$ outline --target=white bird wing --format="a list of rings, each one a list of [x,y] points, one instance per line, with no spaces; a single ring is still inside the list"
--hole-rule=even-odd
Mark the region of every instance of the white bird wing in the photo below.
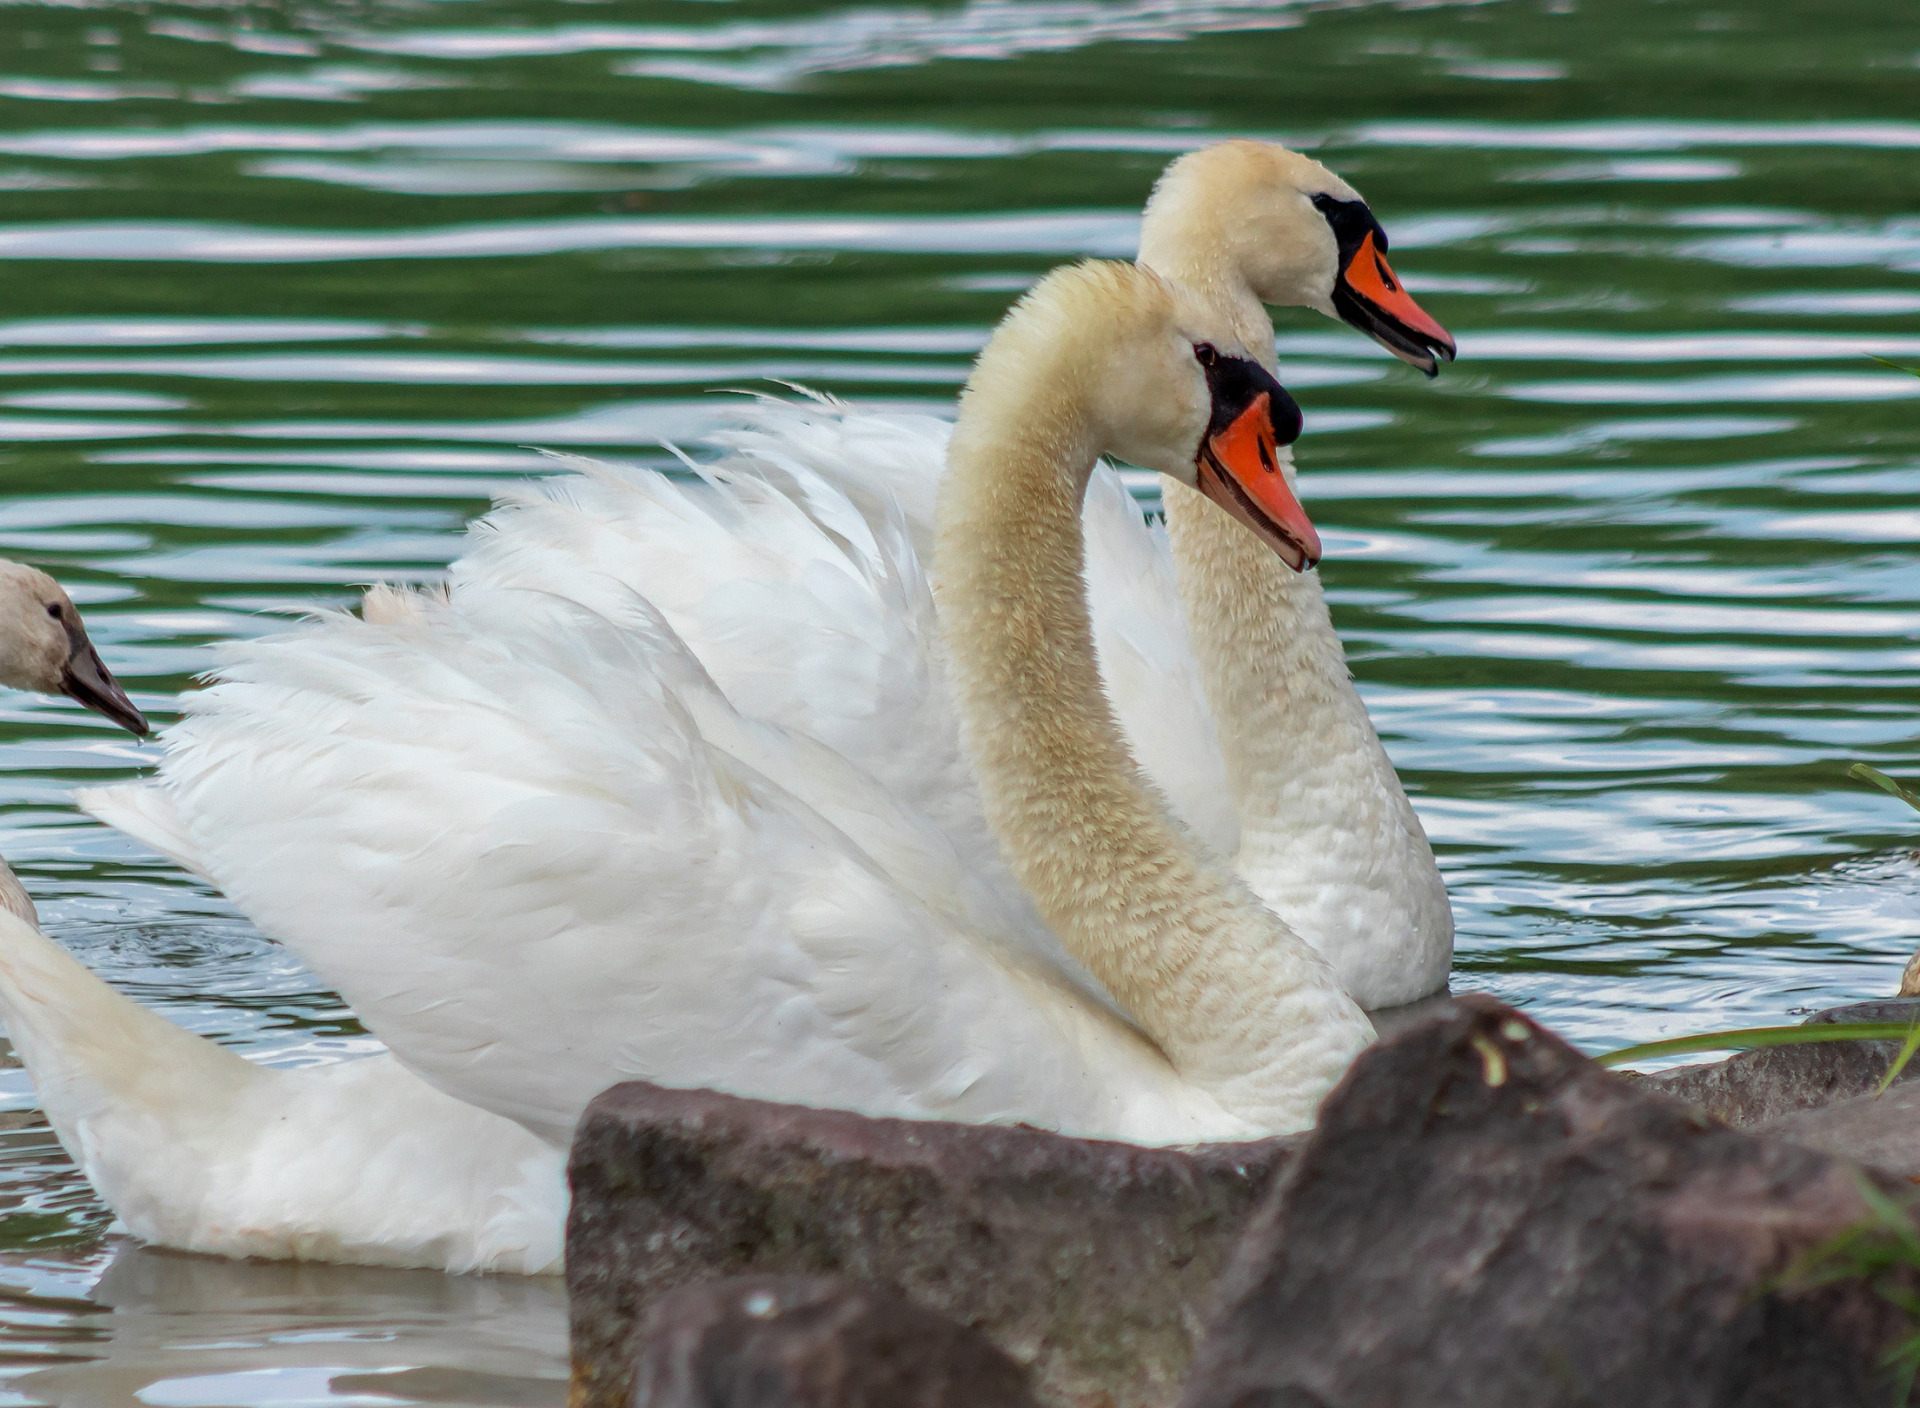
[[[931,594],[899,514],[880,506],[871,520],[829,483],[797,467],[772,483],[762,462],[732,462],[706,471],[726,478],[688,483],[658,473],[566,457],[578,472],[543,482],[503,501],[450,572],[456,598],[467,584],[493,583],[543,591],[603,613],[624,611],[635,595],[656,609],[740,713],[803,733],[848,758],[894,796],[941,827],[977,872],[993,875],[1009,897],[1018,893],[983,818],[939,662]],[[1055,946],[1055,962],[1070,963]]]
[[[574,457],[555,456],[580,471],[509,495],[478,531],[452,577],[520,584],[603,609],[631,591],[653,602],[744,714],[785,725],[845,754],[940,826],[979,876],[989,877],[1047,959],[1089,983],[1023,904],[984,822],[939,670],[924,577],[950,424],[927,415],[858,412],[827,396],[800,403],[766,398],[742,411],[742,425],[711,437],[734,458],[702,471],[727,475],[725,491]],[[1083,518],[1096,649],[1115,712],[1142,769],[1201,843],[1224,858],[1236,854],[1240,835],[1216,735],[1188,639],[1165,530],[1150,527],[1116,472],[1102,463],[1090,481]],[[141,785],[82,792],[82,807],[196,873],[205,874],[167,793]],[[369,616],[405,608],[401,598],[376,590],[366,603]]]
[[[1151,526],[1117,472],[1103,462],[1092,472],[1083,508],[1088,598],[1103,681],[1136,760],[1201,843],[1223,858],[1232,858],[1239,848],[1239,825],[1216,733],[1179,599],[1173,558],[1164,528]],[[840,491],[875,527],[902,518],[922,561],[931,561],[934,516],[951,424],[931,416],[857,411],[830,397],[815,396],[799,403],[765,397],[742,413],[743,425],[711,437],[756,471],[790,478],[801,485],[822,481]]]
[[[218,685],[188,699],[190,717],[172,732],[162,774],[195,857],[240,906],[326,978],[405,1062],[439,1087],[561,1143],[590,1095],[626,1076],[897,1115],[1022,1120],[1144,1139],[1179,1140],[1244,1132],[1116,1017],[936,815],[958,753],[925,639],[925,603],[904,612],[897,593],[926,593],[905,538],[877,555],[850,506],[835,522],[756,481],[686,487],[646,471],[593,470],[493,516],[454,572],[451,598],[383,596],[367,621],[342,616],[232,649]],[[681,621],[769,714],[833,693],[812,716],[860,757],[734,705],[675,631]],[[636,546],[673,557],[638,574],[669,601],[650,603],[606,568],[633,573]]]

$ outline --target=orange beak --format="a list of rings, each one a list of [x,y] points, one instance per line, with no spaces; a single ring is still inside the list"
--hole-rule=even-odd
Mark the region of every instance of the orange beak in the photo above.
[[[1311,196],[1311,204],[1326,217],[1337,244],[1339,267],[1331,292],[1333,313],[1430,377],[1437,375],[1439,360],[1453,360],[1458,348],[1449,333],[1411,298],[1386,261],[1387,235],[1363,200],[1322,193]]]
[[[1445,348],[1450,359],[1455,348],[1454,341],[1442,326],[1422,309],[1406,291],[1393,273],[1383,254],[1375,249],[1373,235],[1368,233],[1345,271],[1345,279],[1349,287],[1379,310],[1414,332]]]
[[[1430,376],[1436,376],[1440,357],[1453,361],[1457,345],[1444,328],[1420,307],[1397,279],[1370,231],[1365,234],[1336,283],[1333,299],[1336,311],[1345,320]]]
[[[1296,571],[1305,571],[1320,560],[1322,549],[1318,534],[1292,490],[1278,462],[1270,393],[1260,392],[1230,424],[1205,438],[1197,464],[1197,488],[1270,545]]]

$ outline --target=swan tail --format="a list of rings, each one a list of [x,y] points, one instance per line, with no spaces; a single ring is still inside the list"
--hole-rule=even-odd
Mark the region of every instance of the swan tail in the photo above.
[[[75,797],[76,805],[83,811],[155,851],[200,878],[211,880],[187,834],[187,824],[166,787],[151,783],[134,783],[80,790]]]

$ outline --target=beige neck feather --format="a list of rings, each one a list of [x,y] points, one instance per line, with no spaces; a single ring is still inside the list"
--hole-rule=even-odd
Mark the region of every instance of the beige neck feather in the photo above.
[[[936,569],[950,669],[987,811],[1010,864],[1053,929],[1186,1077],[1210,1090],[1229,1109],[1273,1129],[1309,1124],[1313,1107],[1372,1032],[1323,961],[1224,871],[1201,860],[1142,782],[1101,689],[1084,592],[1080,500],[1102,441],[1081,393],[1102,359],[1126,344],[1124,323],[1085,306],[1069,318],[1045,318],[1023,305],[983,353],[961,407],[939,505]]]
[[[1189,631],[1202,671],[1244,825],[1257,823],[1263,800],[1298,778],[1297,759],[1278,755],[1275,748],[1310,731],[1285,726],[1281,714],[1291,696],[1304,688],[1310,705],[1332,694],[1349,694],[1344,656],[1333,634],[1319,575],[1296,572],[1193,488],[1169,480],[1164,484],[1168,523]],[[1226,315],[1235,334],[1270,371],[1277,371],[1271,321],[1241,270],[1233,234],[1219,219],[1225,203],[1181,188],[1156,192],[1142,229],[1141,262],[1189,288],[1202,291]],[[1288,777],[1275,777],[1275,768],[1289,768]],[[1349,740],[1328,739],[1336,747]]]
[[[1297,808],[1290,818],[1273,815],[1279,799],[1296,794],[1323,762],[1363,763],[1367,781],[1401,796],[1399,785],[1348,682],[1344,653],[1333,630],[1319,574],[1296,572],[1197,491],[1166,480],[1165,506],[1184,610],[1219,735],[1243,830],[1301,824]],[[1143,225],[1140,262],[1205,295],[1227,316],[1234,333],[1270,371],[1277,371],[1271,321],[1241,268],[1246,261],[1235,229],[1221,218],[1229,203],[1191,179],[1155,192]],[[1298,250],[1280,249],[1272,257],[1305,270],[1311,262],[1303,236]],[[1292,301],[1311,305],[1304,278]],[[1329,721],[1329,728],[1303,727],[1309,717]],[[1284,244],[1268,229],[1266,245]]]

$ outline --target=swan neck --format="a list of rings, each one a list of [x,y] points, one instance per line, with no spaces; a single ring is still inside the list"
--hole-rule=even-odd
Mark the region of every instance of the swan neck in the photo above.
[[[1319,574],[1294,572],[1241,525],[1195,491],[1170,482],[1165,487],[1165,507],[1186,624],[1217,731],[1244,832],[1297,829],[1306,818],[1284,814],[1330,772],[1339,772],[1345,784],[1398,790],[1398,783],[1370,775],[1363,780],[1343,776],[1364,760],[1370,773],[1378,770],[1364,711],[1354,693],[1342,646],[1332,625]]]
[[[1085,594],[1079,504],[1098,443],[1066,384],[1047,376],[1003,375],[990,347],[961,406],[939,508],[936,559],[940,612],[957,701],[988,817],[1013,870],[1055,932],[1187,1078],[1212,1090],[1225,1106],[1274,1129],[1310,1123],[1312,1107],[1372,1032],[1319,957],[1266,911],[1230,876],[1200,858],[1141,779],[1100,685]]]
[[[983,417],[978,401],[966,408],[953,438],[940,505],[936,563],[940,613],[964,729],[990,821],[1014,870],[1054,930],[1165,1051],[1182,1044],[1176,1013],[1164,1010],[1170,952],[1157,950],[1121,901],[1133,882],[1192,870],[1191,860],[1140,780],[1099,681],[1083,582],[1084,546],[1079,527],[1080,499],[1095,459],[1091,441],[1071,407],[1030,393]]]

